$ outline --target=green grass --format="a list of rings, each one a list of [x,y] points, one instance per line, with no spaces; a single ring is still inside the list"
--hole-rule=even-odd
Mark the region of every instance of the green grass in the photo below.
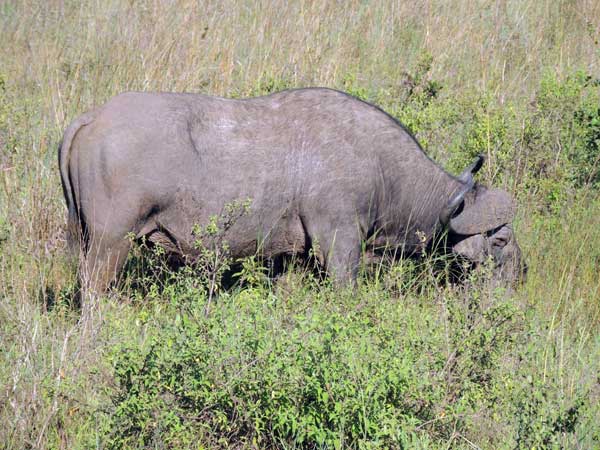
[[[28,1],[0,2],[0,206],[0,448],[600,448],[600,170],[600,3],[592,1],[369,2],[249,1],[230,2]],[[478,152],[489,156],[479,180],[512,191],[520,206],[515,228],[529,266],[527,282],[512,295],[488,288],[479,273],[462,288],[435,282],[428,261],[402,261],[360,280],[357,291],[337,290],[296,268],[277,284],[265,279],[253,260],[244,265],[246,284],[220,292],[207,313],[207,289],[191,271],[160,273],[160,263],[151,258],[155,272],[142,272],[135,257],[119,289],[78,309],[73,303],[75,275],[65,244],[65,213],[55,153],[64,128],[76,115],[125,90],[187,91],[230,96],[257,95],[285,88],[315,85],[342,89],[381,106],[409,126],[433,158],[455,173]]]

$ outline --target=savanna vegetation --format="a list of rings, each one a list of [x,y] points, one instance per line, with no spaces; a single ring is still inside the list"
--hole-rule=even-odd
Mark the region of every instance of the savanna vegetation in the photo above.
[[[437,448],[483,449],[600,448],[600,3],[596,0],[311,1],[7,0],[0,1],[0,412],[0,449],[159,448]],[[258,95],[286,88],[318,85],[338,88],[377,104],[409,126],[434,160],[456,174],[479,152],[488,157],[478,180],[509,190],[520,203],[515,228],[530,270],[525,284],[511,293],[487,285],[485,267],[460,285],[440,281],[439,262],[426,258],[382,264],[365,271],[356,289],[338,289],[302,267],[291,268],[280,280],[270,280],[253,257],[238,264],[236,282],[225,289],[219,279],[229,262],[226,253],[207,253],[195,266],[173,271],[158,251],[135,251],[118,286],[105,296],[76,302],[76,274],[65,243],[66,214],[56,161],[57,146],[70,119],[125,90],[188,91],[235,97]],[[202,230],[218,237],[218,226]]]

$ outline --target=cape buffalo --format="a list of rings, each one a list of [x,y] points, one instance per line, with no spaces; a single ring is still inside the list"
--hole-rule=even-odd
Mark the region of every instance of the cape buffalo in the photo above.
[[[257,98],[230,99],[194,94],[128,92],[115,97],[107,103],[75,119],[66,130],[59,151],[59,165],[72,239],[80,238],[87,285],[96,292],[103,292],[120,272],[131,245],[130,236],[145,237],[172,252],[194,257],[194,225],[205,225],[229,203],[250,198],[250,209],[225,231],[232,258],[260,253],[269,258],[292,254],[305,254],[314,246],[317,259],[331,277],[342,283],[355,280],[364,243],[371,253],[386,247],[406,256],[420,252],[442,231],[448,231],[448,249],[477,264],[492,256],[498,276],[511,282],[519,278],[521,253],[513,233],[514,202],[507,192],[474,184],[473,176],[484,160],[480,157],[458,177],[452,176],[428,158],[412,135],[395,119],[376,106],[335,90],[323,88],[293,89]]]

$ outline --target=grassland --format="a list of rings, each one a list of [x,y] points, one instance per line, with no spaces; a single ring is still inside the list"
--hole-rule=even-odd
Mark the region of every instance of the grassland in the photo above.
[[[243,0],[215,2],[178,1],[5,0],[0,3],[0,258],[0,448],[528,448],[600,448],[600,3],[594,0],[504,0],[401,2]],[[206,289],[190,272],[167,272],[155,258],[134,259],[118,290],[79,309],[73,302],[75,274],[66,250],[64,207],[55,154],[64,128],[76,115],[125,90],[189,91],[228,96],[256,95],[284,88],[316,85],[338,88],[378,104],[410,126],[432,157],[454,172],[479,152],[489,156],[480,181],[509,189],[520,202],[516,229],[530,269],[526,284],[511,296],[488,288],[478,273],[463,287],[436,283],[430,261],[401,261],[361,280],[357,291],[338,290],[296,269],[284,283],[271,284],[252,260],[244,264],[244,284],[223,292],[206,315]],[[154,272],[138,269],[154,262]]]

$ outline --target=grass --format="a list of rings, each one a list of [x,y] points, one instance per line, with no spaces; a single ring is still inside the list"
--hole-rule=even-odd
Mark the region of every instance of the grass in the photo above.
[[[590,448],[600,447],[600,274],[599,148],[600,144],[600,4],[594,1],[358,2],[215,1],[8,1],[0,3],[0,196],[0,441],[0,448]],[[245,267],[246,285],[221,292],[206,315],[207,289],[187,272],[167,273],[167,284],[147,273],[129,272],[120,289],[79,309],[72,303],[75,276],[64,239],[66,217],[56,162],[56,149],[64,128],[76,115],[124,90],[188,91],[230,96],[258,95],[280,89],[315,85],[335,87],[376,103],[410,126],[432,157],[456,172],[477,152],[489,155],[480,180],[509,189],[520,201],[516,229],[530,269],[527,282],[512,296],[491,290],[475,276],[465,287],[439,285],[432,279],[426,263],[402,261],[360,281],[357,292],[339,291],[296,270],[283,283],[271,284],[251,260]]]

